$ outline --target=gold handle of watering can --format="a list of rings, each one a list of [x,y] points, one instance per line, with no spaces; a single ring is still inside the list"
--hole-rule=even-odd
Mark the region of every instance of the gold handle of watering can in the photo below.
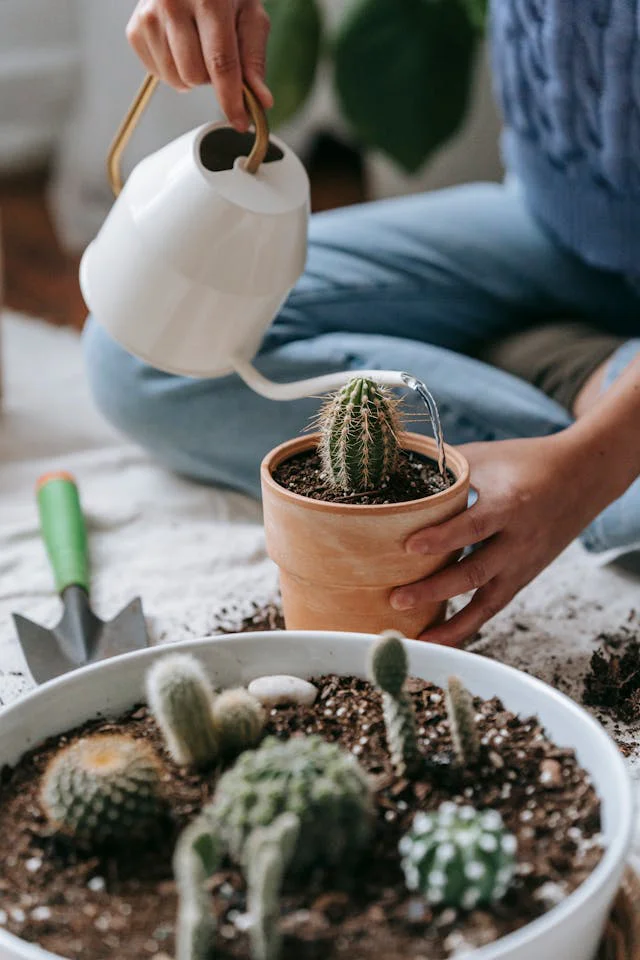
[[[148,73],[115,136],[108,153],[107,166],[109,180],[114,196],[118,196],[123,186],[121,159],[131,137],[159,82],[157,77]],[[256,173],[263,161],[269,147],[269,130],[266,115],[259,102],[246,83],[243,88],[245,102],[255,126],[255,141],[244,166],[245,170],[252,174]]]

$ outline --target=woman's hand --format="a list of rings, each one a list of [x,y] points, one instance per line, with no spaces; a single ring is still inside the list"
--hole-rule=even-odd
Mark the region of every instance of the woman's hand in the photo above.
[[[554,559],[616,495],[609,491],[596,458],[573,441],[571,428],[560,434],[542,438],[471,444],[460,448],[470,462],[472,482],[479,495],[477,502],[467,511],[442,524],[419,531],[406,542],[407,551],[428,554],[446,554],[473,544],[483,544],[459,562],[423,580],[395,590],[390,603],[397,609],[405,609],[428,602],[444,600],[476,589],[472,602],[446,622],[429,630],[420,638],[447,644],[457,644],[473,635],[479,628],[508,604],[513,597]]]
[[[261,0],[139,0],[127,28],[127,39],[150,72],[178,90],[185,91],[195,86],[211,82],[216,90],[222,110],[236,129],[247,130],[248,118],[243,100],[242,83],[246,82],[267,110],[272,106],[272,98],[264,80],[269,21]]]

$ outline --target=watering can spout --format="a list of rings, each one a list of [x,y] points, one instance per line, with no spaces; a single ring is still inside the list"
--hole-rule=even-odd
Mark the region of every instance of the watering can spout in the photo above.
[[[356,370],[350,369],[299,381],[284,383],[276,383],[266,378],[248,361],[236,357],[233,363],[235,371],[252,390],[267,399],[282,401],[299,399],[309,397],[318,397],[339,389],[354,377],[368,378],[386,386],[403,388],[410,385],[411,376],[403,372],[379,370]]]

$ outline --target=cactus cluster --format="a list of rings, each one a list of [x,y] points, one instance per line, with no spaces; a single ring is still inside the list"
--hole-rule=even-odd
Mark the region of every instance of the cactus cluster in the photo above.
[[[500,814],[493,810],[477,811],[471,806],[458,807],[455,803],[446,802],[434,813],[418,813],[415,817],[411,829],[401,840],[399,846],[406,883],[409,889],[420,891],[433,905],[445,905],[468,910],[497,901],[507,892],[515,871],[516,837],[506,831]]]
[[[244,689],[226,691],[217,697],[202,665],[192,656],[185,654],[170,654],[155,663],[148,672],[146,680],[147,698],[152,713],[162,733],[170,755],[180,765],[204,768],[211,766],[221,758],[228,758],[255,746],[261,737],[264,724],[264,712],[259,702]]]
[[[348,872],[367,844],[372,832],[373,808],[371,789],[365,773],[352,755],[316,735],[281,741],[273,737],[266,738],[257,750],[243,753],[232,768],[220,778],[214,799],[207,812],[231,856],[238,862],[243,862],[245,847],[254,829],[272,824],[283,813],[293,813],[300,821],[299,835],[291,863],[292,872],[300,874],[314,868],[340,869]]]
[[[383,713],[387,737],[392,763],[397,776],[401,778],[414,776],[420,769],[422,758],[418,749],[415,712],[410,698],[404,689],[408,673],[408,660],[401,635],[393,631],[387,631],[376,641],[371,650],[369,671],[372,680],[382,693]]]
[[[83,738],[58,752],[47,766],[41,783],[40,800],[44,813],[53,827],[83,845],[98,846],[107,843],[121,843],[145,838],[156,828],[165,808],[160,792],[162,766],[153,749],[145,742],[121,735],[96,735]]]
[[[452,676],[448,681],[446,700],[447,711],[453,744],[459,764],[464,767],[472,766],[478,760],[480,752],[480,740],[475,717],[476,713],[472,696],[459,678]]]
[[[294,813],[284,813],[268,826],[255,828],[245,846],[244,858],[248,890],[247,906],[253,921],[251,929],[252,960],[279,960],[281,945],[281,937],[278,924],[280,912],[280,895],[286,872],[295,852],[300,832],[300,820]]]
[[[321,436],[319,450],[324,470],[330,482],[335,488],[348,493],[363,493],[369,490],[378,489],[386,483],[397,467],[399,452],[398,436],[401,428],[398,412],[398,402],[387,389],[366,378],[354,378],[325,402],[317,420]]]

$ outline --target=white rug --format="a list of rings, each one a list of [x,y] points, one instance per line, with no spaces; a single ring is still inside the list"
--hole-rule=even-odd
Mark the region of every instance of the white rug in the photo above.
[[[59,609],[38,529],[33,487],[41,472],[61,467],[76,473],[88,519],[93,562],[93,596],[97,613],[112,617],[133,595],[141,595],[154,642],[171,641],[211,633],[220,607],[232,604],[238,624],[251,602],[271,599],[276,589],[275,571],[265,556],[258,506],[244,497],[200,486],[166,473],[110,429],[94,409],[83,376],[79,342],[75,334],[6,314],[3,323],[5,382],[4,414],[0,420],[0,706],[19,695],[29,685],[10,616],[14,610],[49,625],[55,622]],[[575,544],[486,629],[471,648],[528,670],[560,686],[579,700],[583,677],[599,631],[617,629],[640,604],[640,575],[620,567],[597,564]],[[633,745],[640,731],[627,728],[621,737]]]

